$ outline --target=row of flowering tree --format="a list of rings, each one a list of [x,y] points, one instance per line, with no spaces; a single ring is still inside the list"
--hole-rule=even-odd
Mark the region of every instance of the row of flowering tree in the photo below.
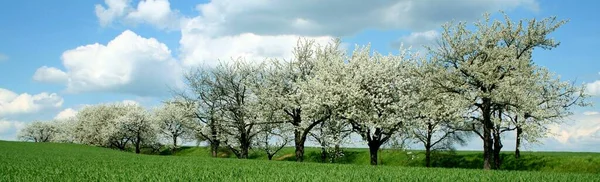
[[[139,154],[140,146],[151,146],[160,138],[169,138],[175,147],[180,139],[192,138],[209,143],[212,155],[216,157],[219,148],[228,148],[239,158],[247,158],[252,147],[264,150],[270,159],[287,144],[294,144],[296,161],[303,161],[305,144],[310,137],[322,146],[323,160],[331,153],[334,159],[341,151],[340,146],[354,133],[361,137],[369,148],[371,165],[378,165],[378,149],[397,136],[409,136],[424,145],[426,166],[431,166],[431,150],[466,142],[466,136],[475,135],[483,141],[483,169],[499,169],[501,164],[500,152],[503,146],[501,138],[504,132],[515,131],[517,135],[515,157],[520,156],[519,148],[523,142],[536,142],[548,133],[548,126],[558,123],[571,114],[571,106],[586,106],[584,88],[561,80],[551,72],[533,63],[533,50],[537,48],[549,49],[558,46],[558,42],[548,38],[549,34],[566,22],[552,18],[537,20],[513,22],[505,15],[505,21],[492,21],[486,13],[484,20],[474,24],[474,31],[467,28],[467,23],[446,23],[437,46],[428,48],[426,54],[419,55],[401,47],[399,54],[381,54],[371,49],[370,45],[358,46],[349,54],[340,47],[341,39],[335,39],[325,45],[318,45],[313,40],[301,39],[293,51],[294,58],[290,60],[270,59],[264,61],[237,59],[216,66],[195,69],[185,75],[186,89],[177,91],[175,97],[153,111],[147,111],[140,106],[119,104],[90,106],[80,111],[68,127],[55,128],[71,128],[71,135],[54,135],[58,137],[39,137],[35,132],[53,133],[35,129],[39,124],[25,128],[22,133],[23,138],[38,141],[57,141],[68,140],[81,143],[123,149],[132,145]]]

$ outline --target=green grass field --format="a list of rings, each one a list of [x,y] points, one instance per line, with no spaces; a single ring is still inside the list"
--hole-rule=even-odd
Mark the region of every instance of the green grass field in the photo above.
[[[140,155],[108,149],[72,144],[11,142],[0,141],[0,181],[600,181],[600,174],[578,173],[515,171],[487,171],[471,169],[456,169],[386,166],[322,164],[312,162],[300,163],[286,161],[242,160],[226,158],[209,158],[202,148],[191,148],[178,152],[176,156]],[[568,154],[556,154],[557,157],[568,158]],[[279,156],[280,160],[286,156]]]
[[[502,170],[536,171],[560,172],[587,173],[600,174],[600,153],[570,152],[522,152],[521,159],[515,160],[513,152],[507,151],[502,154],[503,161]],[[432,156],[432,167],[478,169],[482,168],[483,160],[481,152],[475,151],[458,151],[454,153],[437,153]],[[381,165],[392,166],[417,167],[424,167],[424,156],[423,151],[414,151],[409,155],[406,151],[392,150],[382,150],[379,154]],[[344,149],[345,156],[337,160],[336,163],[347,164],[369,165],[370,162],[368,150],[361,148]],[[210,157],[209,149],[205,147],[184,147],[173,155],[181,156],[187,156]],[[273,159],[283,161],[295,161],[294,151],[294,147],[288,147],[279,152]],[[321,162],[319,148],[306,148],[305,159],[306,162]],[[263,151],[254,151],[248,156],[252,159],[267,160],[267,157]],[[235,156],[227,150],[223,148],[218,155],[222,158],[235,158]],[[172,155],[169,151],[165,150],[161,155]]]

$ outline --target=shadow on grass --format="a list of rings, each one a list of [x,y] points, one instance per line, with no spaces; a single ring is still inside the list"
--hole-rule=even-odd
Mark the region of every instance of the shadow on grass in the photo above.
[[[483,166],[483,158],[482,154],[458,154],[450,152],[437,152],[432,154],[432,167],[453,168],[481,169]],[[501,170],[518,170],[537,171],[541,169],[546,166],[549,160],[541,156],[527,155],[522,155],[519,159],[515,158],[513,154],[501,154],[500,156],[502,163]]]

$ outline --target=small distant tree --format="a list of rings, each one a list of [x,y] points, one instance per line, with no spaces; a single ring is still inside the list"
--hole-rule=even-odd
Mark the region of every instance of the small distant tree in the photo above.
[[[58,132],[58,129],[52,123],[48,122],[38,121],[34,121],[34,122],[27,124],[24,128],[19,131],[17,138],[24,141],[43,142],[51,142],[56,136]]]
[[[186,105],[190,105],[194,107],[193,114],[193,120],[189,127],[192,130],[197,142],[206,141],[209,143],[212,157],[217,157],[218,150],[222,142],[221,137],[223,129],[223,114],[221,98],[221,92],[216,87],[217,83],[216,78],[211,69],[207,68],[198,68],[185,73],[185,82],[188,87],[188,90],[178,93],[177,95],[182,98],[181,104]]]
[[[74,128],[74,134],[76,142],[88,145],[100,146],[110,148],[116,148],[124,151],[130,140],[119,128],[116,119],[126,114],[128,104],[118,103],[109,104],[90,105],[85,107],[79,111],[76,116],[76,122]]]
[[[535,85],[530,86],[528,90],[524,91],[524,94],[513,98],[516,104],[512,105],[508,105],[503,108],[501,117],[509,121],[507,126],[499,132],[512,131],[516,131],[516,139],[515,158],[519,158],[521,143],[525,141],[532,143],[539,142],[539,138],[544,138],[548,132],[548,127],[552,124],[559,124],[563,123],[565,118],[573,114],[570,108],[574,106],[579,106],[583,107],[591,105],[587,100],[589,96],[585,94],[583,86],[579,87],[572,83],[562,81],[547,70],[542,68],[538,68],[535,73]]]
[[[51,121],[51,124],[55,126],[57,130],[57,133],[53,140],[53,142],[67,143],[72,143],[76,142],[76,139],[74,133],[76,121],[75,117],[69,117],[71,118],[60,119],[56,119]]]
[[[292,130],[282,127],[285,125],[277,124],[262,124],[258,126],[259,132],[256,137],[255,146],[260,149],[264,150],[269,160],[272,160],[273,157],[293,140],[291,136]]]
[[[193,130],[191,126],[193,122],[194,116],[195,105],[191,104],[184,104],[187,103],[181,100],[175,99],[164,102],[164,104],[158,108],[154,109],[154,120],[158,123],[156,123],[160,134],[164,137],[169,139],[172,141],[173,151],[175,151],[178,143],[178,139],[182,140],[189,138],[193,135]]]
[[[431,78],[435,78],[439,71],[443,71],[444,68],[434,64],[426,59],[422,59],[417,68],[413,70],[416,77],[420,78],[421,82],[417,86],[415,92],[415,98],[421,102],[416,107],[416,116],[409,131],[413,139],[422,144],[425,150],[425,166],[430,168],[432,151],[437,150],[452,149],[453,144],[465,145],[469,133],[463,131],[464,129],[462,125],[468,112],[465,108],[468,107],[468,102],[458,99],[452,99],[452,95],[444,92],[444,90],[437,88]]]
[[[334,120],[331,117],[330,119],[320,124],[312,131],[311,131],[310,135],[321,147],[321,161],[325,163],[329,157],[331,163],[335,163],[336,159],[343,156],[343,152],[340,146],[348,139],[352,133],[352,129],[350,125],[342,120]]]
[[[354,131],[362,136],[367,142],[370,151],[371,165],[377,165],[378,161],[378,152],[381,146],[387,142],[392,136],[402,128],[409,126],[415,115],[413,110],[418,102],[414,97],[415,85],[419,82],[411,76],[410,71],[415,65],[411,62],[412,59],[406,50],[402,50],[401,55],[391,55],[385,56],[378,53],[371,54],[370,45],[363,48],[357,48],[353,53],[347,65],[343,66],[345,71],[338,71],[322,74],[344,74],[346,79],[342,81],[341,92],[341,98],[345,98],[346,102],[343,113],[341,114],[343,119],[350,123]]]
[[[239,158],[245,159],[248,158],[249,150],[255,137],[259,131],[256,127],[258,121],[257,117],[258,113],[254,110],[257,104],[257,99],[251,89],[252,83],[257,72],[261,68],[258,66],[240,59],[232,60],[232,64],[223,62],[211,71],[215,80],[213,87],[218,94],[219,108],[222,116],[220,117],[222,124],[220,124],[221,132],[221,141],[226,144],[231,151]]]
[[[260,99],[272,103],[277,111],[280,112],[286,116],[284,123],[294,128],[294,140],[296,161],[300,162],[304,160],[304,146],[310,131],[319,124],[328,119],[331,114],[331,109],[328,102],[323,102],[329,99],[315,80],[311,81],[320,68],[318,65],[336,60],[340,60],[344,59],[344,53],[339,46],[341,42],[338,38],[331,43],[323,46],[316,44],[314,40],[300,39],[293,51],[294,58],[291,60],[271,60],[269,67],[271,70],[264,81],[266,85],[257,96]],[[316,98],[322,98],[321,100]]]
[[[151,116],[143,107],[134,105],[129,105],[126,109],[126,114],[116,118],[119,133],[121,133],[130,141],[131,141],[135,149],[135,153],[139,153],[142,151],[140,149],[146,144],[152,144],[157,134],[157,128],[151,120]]]

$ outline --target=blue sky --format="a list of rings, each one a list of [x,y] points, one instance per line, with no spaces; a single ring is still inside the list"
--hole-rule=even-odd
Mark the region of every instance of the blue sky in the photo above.
[[[451,20],[473,21],[481,17],[484,12],[489,12],[498,17],[498,10],[504,10],[513,20],[556,16],[570,21],[551,35],[562,44],[554,50],[536,50],[534,60],[537,64],[545,66],[566,80],[575,80],[580,84],[588,83],[591,94],[600,94],[600,60],[593,54],[600,45],[600,23],[595,12],[600,5],[597,1],[580,1],[576,3],[556,0],[463,0],[449,1],[383,0],[366,3],[362,1],[343,1],[339,0],[294,2],[288,1],[233,1],[224,0],[202,1],[129,0],[61,1],[30,1],[0,1],[0,93],[0,139],[13,140],[17,129],[34,120],[45,120],[72,115],[83,105],[111,102],[137,102],[150,108],[169,96],[167,87],[176,88],[181,87],[180,74],[183,70],[205,64],[214,64],[217,59],[226,60],[230,57],[243,56],[249,59],[260,59],[266,57],[289,57],[291,48],[299,36],[311,37],[325,43],[331,36],[339,36],[348,45],[371,43],[373,48],[380,52],[396,52],[399,41],[417,48],[432,43],[439,33],[441,23]],[[600,106],[585,108],[575,108],[575,113],[566,123],[555,127],[553,131],[559,135],[544,139],[545,144],[531,145],[530,150],[600,151]],[[475,140],[462,149],[479,149],[481,145]],[[594,96],[591,100],[596,103],[600,100],[599,96]],[[507,142],[505,149],[510,147],[512,142]]]

